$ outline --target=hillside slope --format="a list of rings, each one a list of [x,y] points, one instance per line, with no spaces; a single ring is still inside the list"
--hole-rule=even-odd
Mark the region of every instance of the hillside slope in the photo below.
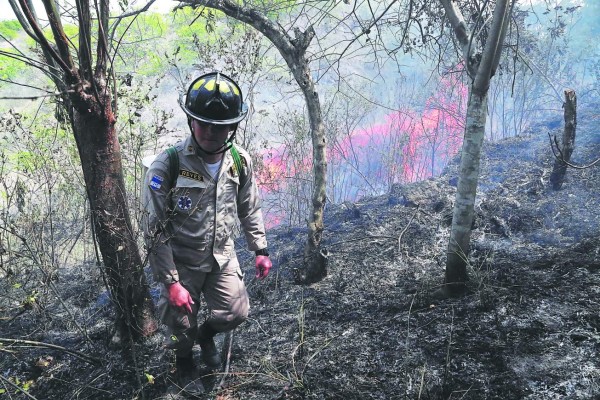
[[[307,287],[293,285],[294,269],[300,267],[305,230],[277,228],[268,234],[276,269],[265,282],[254,281],[252,258],[244,249],[239,252],[252,302],[250,320],[235,331],[228,375],[206,375],[206,386],[221,389],[206,398],[233,399],[583,399],[600,398],[600,315],[598,311],[600,288],[600,169],[569,170],[563,190],[554,193],[547,183],[553,160],[544,134],[485,145],[470,265],[469,293],[464,298],[439,301],[431,295],[442,281],[456,177],[456,165],[451,165],[441,177],[394,188],[388,195],[363,199],[355,204],[327,205],[324,242],[329,252],[329,275],[323,282]],[[101,359],[98,367],[65,353],[42,348],[20,349],[9,347],[12,353],[0,352],[0,369],[5,377],[31,382],[29,393],[39,399],[160,399],[165,388],[172,355],[162,349],[160,334],[136,348],[136,360],[124,361],[119,352],[108,347],[112,314],[105,295],[100,296],[82,267],[56,282],[66,302],[86,328],[91,340],[87,345],[58,304],[47,313],[30,313],[2,324],[2,335],[57,344]],[[591,130],[581,133],[574,159],[584,164],[600,154],[600,141]],[[145,374],[155,378],[152,385]]]

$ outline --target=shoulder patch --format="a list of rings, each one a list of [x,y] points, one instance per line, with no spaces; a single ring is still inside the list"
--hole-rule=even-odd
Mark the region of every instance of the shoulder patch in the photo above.
[[[151,180],[150,183],[150,187],[154,190],[158,190],[161,188],[164,178],[158,175],[154,175]]]
[[[179,175],[190,179],[202,182],[204,181],[204,177],[201,175],[197,173],[190,171],[182,169],[180,169]]]

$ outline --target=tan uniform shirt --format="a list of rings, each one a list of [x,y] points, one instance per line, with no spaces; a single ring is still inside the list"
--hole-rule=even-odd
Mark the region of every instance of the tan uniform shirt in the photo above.
[[[149,255],[149,262],[158,281],[165,283],[171,283],[179,280],[177,264],[207,272],[211,270],[213,257],[221,267],[229,260],[236,257],[233,238],[238,217],[247,241],[249,250],[254,251],[267,247],[265,231],[259,196],[249,155],[245,150],[236,146],[245,163],[246,176],[244,182],[240,182],[240,177],[235,167],[230,151],[225,152],[220,169],[216,177],[212,178],[205,163],[199,155],[196,143],[190,135],[186,140],[175,145],[179,158],[179,173],[176,179],[176,186],[172,189],[168,153],[162,152],[152,164],[145,177],[145,201],[148,213],[148,223],[144,233]]]

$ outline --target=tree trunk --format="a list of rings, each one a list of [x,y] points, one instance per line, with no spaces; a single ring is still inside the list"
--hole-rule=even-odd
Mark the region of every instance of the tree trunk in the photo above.
[[[563,104],[564,112],[564,119],[565,123],[562,140],[562,149],[560,149],[561,159],[556,159],[554,165],[550,178],[550,182],[554,190],[560,190],[563,184],[567,168],[567,164],[570,160],[574,148],[575,142],[577,119],[576,114],[577,102],[575,90],[569,89],[564,91],[565,97],[565,103]]]
[[[50,43],[39,24],[33,4],[27,0],[19,0],[20,8],[14,0],[9,2],[24,29],[41,46],[51,77],[62,94],[63,104],[71,124],[78,148],[90,205],[96,240],[101,253],[108,279],[108,283],[117,315],[116,323],[119,336],[125,345],[141,336],[148,336],[157,330],[157,324],[153,316],[154,306],[151,300],[137,244],[134,238],[127,203],[118,138],[115,129],[115,117],[111,108],[111,97],[106,84],[106,63],[108,52],[105,38],[108,21],[109,0],[100,1],[98,12],[100,17],[96,22],[99,27],[96,72],[92,72],[91,33],[91,17],[88,1],[83,0],[77,3],[81,52],[77,56],[79,68],[75,65],[70,49],[72,45],[65,35],[59,10],[53,0],[42,0],[55,41]]]
[[[463,49],[464,61],[472,81],[470,89],[465,132],[461,160],[460,172],[454,209],[450,240],[448,245],[444,287],[441,296],[462,294],[466,288],[469,246],[474,213],[474,207],[479,174],[480,156],[484,137],[487,111],[487,98],[491,79],[498,66],[507,29],[516,0],[498,0],[494,8],[492,22],[480,57],[472,57],[472,53],[477,46],[473,46],[471,34],[457,4],[450,0],[440,0],[450,22],[454,29],[456,37]]]
[[[90,203],[95,232],[108,280],[109,287],[117,315],[117,330],[121,338],[135,340],[151,334],[157,330],[157,324],[153,317],[154,307],[144,273],[142,262],[133,233],[128,209],[122,168],[120,148],[115,128],[115,118],[111,108],[110,95],[104,94],[100,100],[87,94],[88,104],[93,106],[81,112],[81,97],[72,100],[78,106],[73,112],[73,128],[78,147]],[[103,88],[98,85],[100,94]]]
[[[307,104],[311,132],[313,155],[313,175],[314,183],[312,201],[312,210],[308,224],[308,236],[304,251],[304,270],[296,277],[300,283],[313,283],[321,280],[328,275],[328,255],[327,250],[321,247],[322,234],[324,227],[323,220],[326,197],[326,173],[327,169],[326,150],[326,141],[324,133],[324,127],[319,98],[306,61],[302,59],[301,68],[293,68],[294,75],[302,90]]]
[[[467,110],[467,117],[464,141],[462,150],[458,185],[453,213],[453,218],[450,238],[447,251],[447,259],[445,277],[447,288],[453,293],[459,293],[463,291],[467,277],[467,257],[469,253],[469,245],[474,214],[474,206],[479,175],[480,157],[485,131],[487,107],[487,93],[482,96],[474,93],[471,89]]]

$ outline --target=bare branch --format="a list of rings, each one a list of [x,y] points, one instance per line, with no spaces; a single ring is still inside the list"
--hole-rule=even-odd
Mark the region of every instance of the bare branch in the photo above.
[[[454,4],[452,0],[440,0],[445,10],[446,17],[449,19],[450,23],[454,30],[457,39],[462,48],[464,58],[468,72],[471,77],[475,77],[477,71],[477,67],[474,61],[473,55],[474,49],[471,47],[469,38],[471,37],[471,33],[459,8]]]
[[[57,93],[46,90],[45,89],[22,83],[13,81],[8,79],[4,79],[0,78],[0,81],[20,86],[27,87],[37,90],[42,91],[47,93],[47,95],[46,96],[42,96],[40,97],[45,97],[53,96],[62,95],[62,93]],[[2,97],[2,99],[7,99],[7,97]],[[21,97],[12,97],[16,99]]]
[[[122,14],[118,16],[112,17],[108,17],[111,19],[117,19],[117,21],[119,21],[125,18],[133,16],[136,16],[148,10],[150,7],[156,0],[150,0],[145,6],[138,10],[137,10]]]
[[[96,70],[95,74],[106,74],[107,64],[109,56],[109,47],[107,39],[108,35],[107,29],[108,27],[109,9],[108,1],[100,1],[100,7],[98,7],[98,1],[95,0],[96,11],[99,15],[98,22],[98,40],[96,52],[97,57]]]
[[[48,52],[51,56],[58,64],[61,68],[70,78],[74,78],[74,74],[70,67],[70,65],[66,63],[56,51],[53,47],[44,36],[43,32],[39,26],[36,19],[33,14],[25,0],[19,0],[20,5],[23,12],[33,30],[38,38],[38,42],[43,49]]]
[[[56,79],[60,80],[62,78],[58,76],[53,71],[53,67],[49,65],[29,57],[23,54],[18,54],[7,52],[3,50],[0,50],[0,55],[20,61],[25,64],[40,70],[41,71],[50,76],[51,79],[56,80]]]
[[[57,48],[62,60],[64,61],[70,70],[73,69],[74,65],[69,48],[69,41],[65,33],[62,25],[60,13],[54,0],[41,0],[45,8],[54,37]]]
[[[79,57],[80,73],[83,79],[91,81],[93,76],[92,66],[91,43],[91,18],[89,0],[76,0],[77,15],[79,26]]]
[[[324,75],[333,67],[333,65],[338,63],[356,41],[363,36],[367,35],[371,28],[377,26],[378,22],[382,19],[397,1],[398,0],[394,0],[381,13],[378,17],[374,18],[371,22],[367,27],[362,29],[362,31],[349,41],[345,48],[337,55],[337,60],[331,63],[329,67],[321,74]],[[411,3],[412,6],[412,0]]]
[[[19,7],[15,1],[16,0],[9,0],[9,3],[17,19],[22,27],[28,35],[29,36],[35,41],[39,43],[39,40],[37,36],[31,29],[31,27],[27,20],[23,15]]]
[[[195,8],[202,6],[219,9],[229,16],[249,25],[261,32],[279,48],[281,49],[281,53],[285,59],[285,54],[293,54],[295,47],[290,36],[280,25],[276,25],[265,16],[254,9],[245,7],[230,0],[185,0],[181,3],[189,5]]]

